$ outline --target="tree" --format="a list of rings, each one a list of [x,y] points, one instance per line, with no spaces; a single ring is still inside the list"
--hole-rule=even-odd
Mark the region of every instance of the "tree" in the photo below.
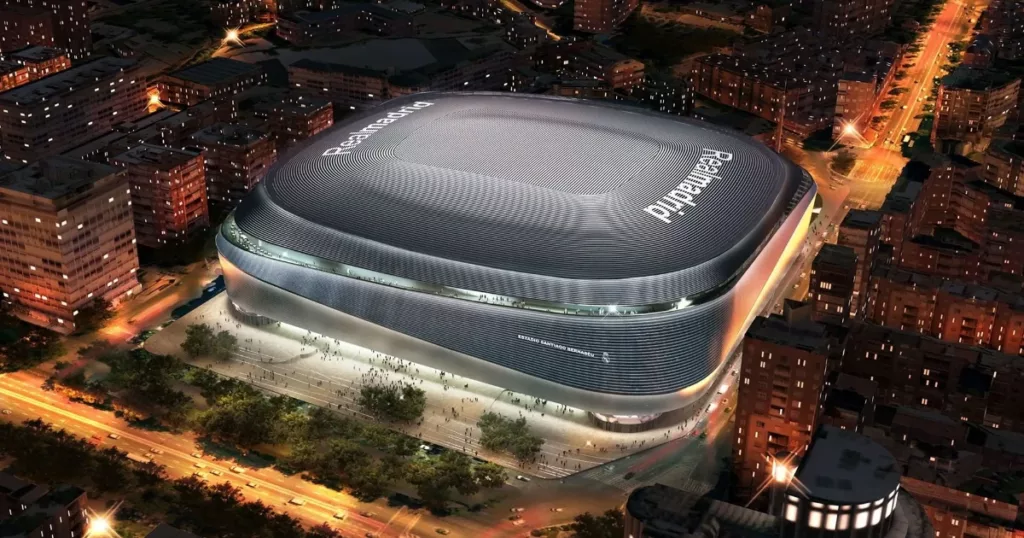
[[[835,155],[831,161],[832,169],[836,172],[842,175],[846,175],[850,173],[854,167],[856,162],[856,159],[852,153],[846,150],[842,150]]]
[[[493,463],[487,462],[475,466],[473,470],[474,481],[482,488],[498,488],[502,486],[507,479],[507,474],[505,470],[502,466]]]
[[[417,486],[417,491],[422,501],[433,510],[444,510],[454,490],[462,495],[473,495],[479,491],[480,486],[475,479],[471,466],[472,460],[464,454],[454,451],[446,451],[437,458],[431,458],[414,461],[410,466],[408,481]]]
[[[887,99],[880,104],[880,109],[885,110],[891,110],[895,108],[899,103],[895,100],[891,99]]]
[[[325,522],[309,529],[306,534],[306,538],[342,538],[342,534]]]
[[[75,317],[76,333],[81,334],[92,332],[102,328],[105,323],[114,317],[115,313],[110,302],[101,297],[97,297],[84,307],[80,308],[78,313]]]
[[[217,399],[212,407],[197,414],[195,419],[196,427],[205,434],[245,447],[249,447],[262,443],[275,441],[274,435],[277,431],[276,424],[287,408],[288,400],[282,397],[267,398],[254,389],[244,385],[239,385],[229,393]]]
[[[411,422],[421,417],[426,405],[425,391],[409,384],[404,384],[400,387],[380,385],[365,386],[361,389],[358,403],[371,414],[390,420],[405,422]]]
[[[0,340],[0,371],[15,371],[30,368],[45,362],[63,357],[66,350],[60,335],[54,332],[42,328],[31,326],[15,318],[0,315],[0,326],[11,330],[12,338],[8,340],[4,339]]]
[[[595,516],[587,512],[579,515],[574,518],[574,522],[570,524],[570,528],[575,538],[618,538],[624,535],[625,529],[623,511],[616,509],[612,509],[599,516]]]
[[[236,337],[226,330],[221,330],[214,338],[212,344],[212,356],[219,361],[225,361],[230,359],[232,354],[236,352],[238,347],[237,345],[238,341]]]
[[[192,358],[208,355],[214,348],[214,333],[213,329],[209,324],[191,324],[186,327],[186,337],[180,347]]]
[[[481,430],[480,444],[489,450],[508,452],[521,462],[530,461],[538,454],[543,444],[543,439],[531,434],[524,416],[514,420],[492,412],[483,413],[477,425]]]

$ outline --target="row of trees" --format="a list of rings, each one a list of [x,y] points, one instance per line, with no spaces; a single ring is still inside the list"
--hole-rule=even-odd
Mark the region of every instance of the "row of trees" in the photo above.
[[[239,490],[226,483],[210,486],[192,477],[169,481],[162,466],[131,462],[117,448],[97,449],[87,442],[63,430],[55,431],[37,419],[21,425],[0,422],[0,456],[11,459],[10,471],[28,480],[52,484],[66,483],[83,487],[93,496],[107,495],[125,499],[117,517],[168,521],[180,528],[203,536],[273,538],[335,538],[341,535],[325,525],[307,531],[293,518],[276,512],[262,502],[245,502]]]
[[[524,417],[513,419],[491,412],[487,412],[482,415],[477,424],[481,431],[480,441],[482,446],[489,450],[508,453],[521,462],[532,461],[540,451],[543,444],[543,439],[531,433]]]

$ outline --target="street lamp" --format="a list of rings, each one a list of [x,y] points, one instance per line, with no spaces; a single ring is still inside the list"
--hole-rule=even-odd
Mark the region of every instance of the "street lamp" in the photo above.
[[[96,515],[90,519],[85,535],[87,537],[99,537],[110,536],[112,532],[112,528],[109,520],[106,516]]]
[[[795,471],[783,461],[775,460],[773,461],[772,476],[775,482],[783,484],[787,484],[793,477]]]
[[[849,136],[857,134],[857,130],[854,124],[848,122],[843,129],[843,134]]]
[[[224,44],[234,43],[241,45],[243,44],[240,38],[240,34],[237,28],[228,29],[222,42]]]

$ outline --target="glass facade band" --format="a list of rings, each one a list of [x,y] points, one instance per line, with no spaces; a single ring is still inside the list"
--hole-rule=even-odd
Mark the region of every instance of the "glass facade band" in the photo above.
[[[723,295],[732,288],[767,242],[766,240],[735,275],[721,285],[706,291],[673,302],[643,305],[592,305],[568,304],[503,296],[423,282],[361,268],[294,251],[250,236],[238,226],[232,213],[225,220],[221,227],[221,234],[234,245],[243,250],[259,256],[328,273],[405,290],[421,292],[456,299],[563,315],[610,317],[677,311],[715,299]],[[767,238],[771,238],[784,218],[780,220]]]

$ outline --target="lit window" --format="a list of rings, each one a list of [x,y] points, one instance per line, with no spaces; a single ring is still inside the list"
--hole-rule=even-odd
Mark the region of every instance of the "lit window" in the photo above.
[[[881,521],[883,510],[880,506],[872,511],[871,521],[871,525],[876,525]]]
[[[839,518],[838,530],[847,530],[849,526],[849,514],[842,514]]]
[[[822,523],[822,512],[816,510],[812,510],[809,514],[808,523],[809,528],[820,528]]]
[[[837,524],[838,515],[834,513],[828,513],[826,515],[825,528],[828,530],[836,530]]]
[[[786,508],[785,517],[786,520],[792,522],[797,522],[798,508],[796,504],[789,503]]]
[[[854,525],[855,529],[859,529],[867,527],[868,523],[868,517],[869,515],[867,511],[863,511],[856,514],[855,519],[855,523]]]

